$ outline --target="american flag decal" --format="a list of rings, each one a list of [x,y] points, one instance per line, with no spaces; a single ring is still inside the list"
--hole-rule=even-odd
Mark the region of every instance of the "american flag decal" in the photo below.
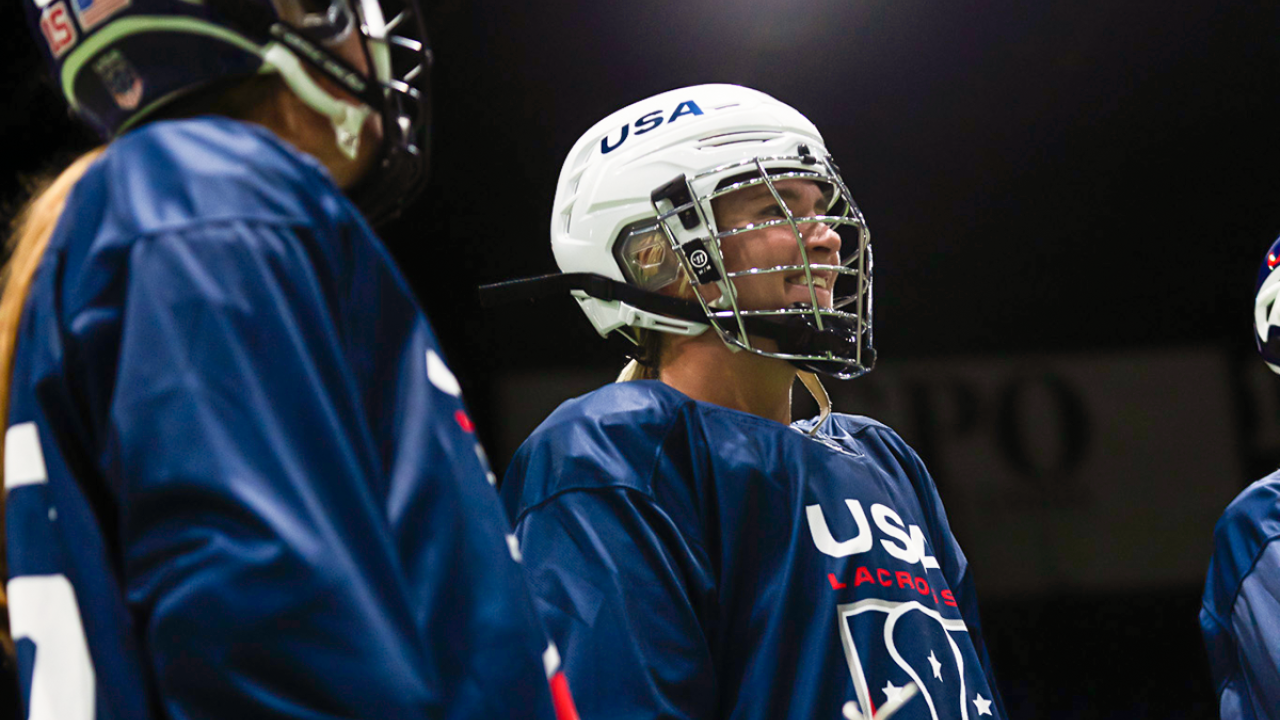
[[[104,20],[130,5],[130,0],[72,0],[81,29],[86,31],[100,23]]]

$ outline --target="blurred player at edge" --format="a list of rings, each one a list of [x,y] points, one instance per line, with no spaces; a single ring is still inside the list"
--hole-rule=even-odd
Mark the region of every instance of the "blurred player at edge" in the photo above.
[[[33,32],[73,110],[110,143],[78,160],[30,203],[17,234],[0,310],[7,429],[4,447],[9,615],[27,717],[87,720],[94,718],[552,718],[557,654],[543,636],[486,462],[431,328],[368,223],[393,213],[421,187],[426,169],[428,47],[417,0],[201,0],[43,0],[25,4]]]
[[[562,274],[488,289],[488,300],[571,291],[599,333],[620,332],[635,341],[637,355],[616,383],[562,404],[519,449],[501,489],[552,638],[564,652],[567,673],[583,716],[826,720],[876,715],[915,683],[918,694],[893,719],[1004,717],[980,632],[973,583],[930,476],[916,454],[889,428],[868,418],[832,413],[816,373],[847,379],[871,370],[871,259],[867,229],[816,128],[798,111],[762,93],[728,84],[673,90],[631,105],[595,125],[573,147],[562,169],[552,214],[552,247]],[[797,375],[820,403],[822,416],[791,424],[791,390]]]
[[[1213,555],[1210,564],[1199,618],[1209,657],[1222,720],[1255,720],[1280,718],[1280,470],[1248,486],[1227,508],[1215,527]],[[1280,279],[1280,240],[1274,242],[1260,268],[1256,285],[1255,316],[1255,340],[1264,361],[1275,372],[1280,374]]]

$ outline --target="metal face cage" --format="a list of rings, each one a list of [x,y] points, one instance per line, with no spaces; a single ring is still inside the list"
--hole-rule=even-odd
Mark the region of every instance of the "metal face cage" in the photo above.
[[[875,352],[872,343],[872,265],[869,230],[831,158],[812,155],[804,144],[795,155],[756,157],[709,170],[692,177],[682,176],[654,191],[652,198],[667,247],[693,285],[695,297],[724,343],[761,355],[787,360],[803,369],[847,379],[864,374],[874,367]],[[799,250],[800,263],[766,267],[728,268],[725,263],[722,243],[731,237],[775,226],[789,227]],[[712,200],[759,184],[765,186],[781,210],[781,217],[726,230],[716,226]],[[782,307],[761,309],[742,307],[735,281],[754,276],[803,273],[809,300]],[[796,216],[774,184],[789,179],[809,180],[831,189],[831,200],[821,215]],[[842,251],[838,264],[813,264],[800,226],[810,223],[823,223],[841,235]],[[834,277],[829,307],[820,303],[817,278]],[[704,287],[717,287],[720,296],[707,301]],[[763,348],[759,338],[771,339],[777,350]]]
[[[284,8],[281,22],[270,23],[269,36],[289,47],[300,60],[325,74],[382,117],[378,166],[347,192],[374,226],[394,216],[425,186],[429,161],[430,96],[428,83],[433,57],[419,0],[272,0]],[[367,72],[355,69],[331,51],[355,30],[359,33]],[[243,0],[215,0],[219,3],[244,6]]]
[[[354,6],[362,32],[366,38],[366,52],[381,91],[382,147],[380,167],[366,176],[365,182],[352,190],[352,194],[373,225],[398,213],[403,205],[417,195],[426,182],[429,163],[430,94],[428,84],[433,57],[421,8],[415,0],[355,0]]]
[[[282,23],[272,26],[272,35],[285,42],[306,62],[335,80],[381,116],[380,165],[348,192],[374,225],[397,214],[406,202],[416,196],[426,181],[429,160],[428,131],[430,120],[429,76],[433,58],[422,13],[417,0],[301,0],[302,15],[294,20],[298,34]],[[307,47],[305,40],[330,50],[358,28],[368,73],[359,72],[328,53]]]

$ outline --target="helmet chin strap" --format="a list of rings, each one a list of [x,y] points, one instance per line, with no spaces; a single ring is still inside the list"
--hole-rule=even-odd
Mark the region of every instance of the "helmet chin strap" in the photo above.
[[[328,118],[332,124],[338,149],[349,159],[354,160],[358,154],[361,132],[371,109],[365,105],[357,105],[335,97],[319,85],[305,69],[294,53],[281,44],[272,42],[268,45],[263,55],[264,64],[280,73],[288,86],[303,103],[318,113]]]
[[[828,394],[817,375],[807,371],[799,371],[798,375],[801,382],[818,404],[820,413],[818,420],[808,432],[809,437],[815,436],[831,414],[831,402]]]

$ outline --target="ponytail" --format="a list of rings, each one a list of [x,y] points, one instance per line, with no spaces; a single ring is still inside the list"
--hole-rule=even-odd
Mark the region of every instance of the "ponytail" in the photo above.
[[[638,380],[645,380],[658,379],[658,375],[655,368],[643,364],[635,359],[631,359],[624,367],[614,382],[620,383]]]
[[[56,177],[43,179],[35,184],[32,200],[28,201],[14,221],[7,245],[9,259],[0,272],[0,353],[0,417],[7,431],[10,391],[17,333],[32,281],[71,190],[105,148],[99,147],[80,156]],[[8,622],[7,594],[0,588],[0,643],[9,659],[16,656]],[[0,500],[0,572],[0,577],[7,579],[7,558],[5,554],[4,505]],[[3,444],[0,444],[0,478],[3,478]]]
[[[635,328],[634,333],[637,346],[634,350],[633,357],[624,367],[614,382],[618,383],[639,380],[659,380],[659,366],[663,348],[664,332]]]

